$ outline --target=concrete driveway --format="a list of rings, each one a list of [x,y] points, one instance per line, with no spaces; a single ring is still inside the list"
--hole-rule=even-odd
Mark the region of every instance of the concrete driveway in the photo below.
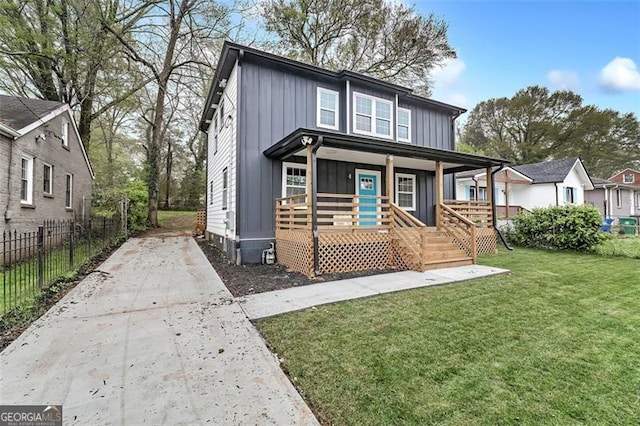
[[[190,236],[160,236],[131,239],[0,354],[0,404],[63,404],[64,424],[147,424],[276,425],[318,424],[314,416],[279,367],[278,363]]]

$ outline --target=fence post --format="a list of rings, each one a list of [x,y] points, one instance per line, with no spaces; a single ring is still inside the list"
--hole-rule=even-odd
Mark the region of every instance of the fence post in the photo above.
[[[70,247],[69,256],[69,263],[70,269],[73,269],[74,261],[74,239],[75,223],[74,221],[70,221],[66,223],[70,224],[69,225],[69,249]]]
[[[37,239],[37,266],[38,284],[41,290],[44,285],[44,226],[40,225],[38,228]]]
[[[88,254],[90,258],[92,255],[92,220],[93,219],[89,218],[88,223]]]

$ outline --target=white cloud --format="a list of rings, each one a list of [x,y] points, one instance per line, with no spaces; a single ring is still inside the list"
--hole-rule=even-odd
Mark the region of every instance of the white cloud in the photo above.
[[[579,88],[580,82],[578,74],[576,72],[568,70],[551,70],[547,75],[547,79],[551,84],[553,89],[558,90],[568,90],[577,91]]]
[[[616,57],[603,68],[600,73],[600,84],[607,89],[617,91],[636,91],[640,90],[640,73],[636,64],[632,59],[628,58]]]
[[[462,74],[466,68],[465,62],[459,58],[444,61],[443,63],[433,69],[431,75],[436,86],[441,87],[452,87],[457,84]]]
[[[453,105],[467,108],[469,105],[469,101],[466,95],[465,95],[461,93],[451,93],[447,98],[447,102],[453,104]]]

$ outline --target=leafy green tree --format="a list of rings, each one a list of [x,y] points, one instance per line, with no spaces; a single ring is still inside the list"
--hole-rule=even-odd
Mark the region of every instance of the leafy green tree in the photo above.
[[[576,156],[580,156],[592,176],[609,176],[611,171],[628,166],[634,166],[640,158],[640,129],[638,121],[633,114],[623,114],[610,110],[601,110],[593,106],[583,106],[581,96],[571,91],[550,92],[546,87],[533,86],[519,91],[511,98],[496,98],[481,102],[472,110],[463,130],[460,144],[468,150],[476,150],[486,155],[504,158],[517,165]]]
[[[90,147],[91,125],[98,116],[112,105],[126,98],[143,86],[147,82],[138,82],[115,98],[110,96],[108,102],[98,109],[95,104],[96,97],[102,93],[107,95],[113,87],[113,81],[105,81],[105,73],[122,50],[112,35],[107,32],[101,22],[107,22],[110,28],[114,28],[120,37],[130,37],[139,19],[151,10],[157,1],[145,1],[128,3],[121,0],[3,0],[0,4],[0,87],[11,94],[28,97],[35,96],[44,99],[64,102],[79,111],[78,130],[85,146]],[[119,79],[116,84],[123,85]]]
[[[430,71],[444,60],[457,57],[455,51],[449,44],[447,37],[448,24],[434,15],[422,16],[415,9],[400,2],[391,2],[383,0],[265,0],[262,5],[266,29],[276,35],[278,49],[291,57],[314,65],[335,69],[345,69],[396,82],[427,93],[431,84],[429,77]]]

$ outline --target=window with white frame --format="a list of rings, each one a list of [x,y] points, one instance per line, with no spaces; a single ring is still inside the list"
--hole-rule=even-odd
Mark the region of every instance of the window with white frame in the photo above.
[[[414,211],[416,208],[416,180],[415,175],[398,173],[395,175],[396,181],[396,200],[398,205],[408,211]]]
[[[224,168],[222,172],[222,210],[226,210],[228,206],[228,169]]]
[[[21,184],[20,197],[21,203],[26,204],[31,204],[33,200],[33,158],[29,157],[22,157],[21,162]]]
[[[72,174],[68,174],[67,173],[66,178],[65,204],[66,208],[72,208],[73,198],[73,176]]]
[[[317,89],[317,126],[320,127],[338,130],[339,106],[339,93],[335,91],[319,87]]]
[[[210,181],[209,186],[209,204],[212,205],[213,203],[213,187],[214,189],[213,181]]]
[[[213,146],[213,153],[216,154],[218,150],[218,115],[214,113],[214,127]]]
[[[469,200],[472,201],[486,201],[487,199],[487,192],[486,187],[482,186],[478,186],[476,191],[476,186],[469,186],[468,188],[469,196]]]
[[[622,192],[620,189],[616,189],[616,205],[619,210],[622,206]]]
[[[397,137],[398,141],[411,142],[411,110],[403,108],[398,108],[397,123]]]
[[[294,163],[283,163],[282,175],[282,197],[289,197],[306,193],[306,165]]]
[[[354,93],[354,133],[376,136],[387,138],[391,138],[392,117],[393,103],[390,101],[365,95],[358,93]]]
[[[565,203],[571,204],[575,204],[577,201],[577,192],[576,188],[570,187],[565,187],[564,190],[564,199]]]
[[[68,137],[69,129],[69,123],[67,122],[63,122],[62,127],[62,144],[66,147],[70,146],[69,145]]]
[[[43,193],[47,195],[51,195],[53,191],[53,166],[45,163],[43,165]]]
[[[635,191],[635,207],[636,209],[640,208],[640,191]]]
[[[628,184],[630,184],[634,182],[634,174],[624,174],[623,177],[623,183]]]

